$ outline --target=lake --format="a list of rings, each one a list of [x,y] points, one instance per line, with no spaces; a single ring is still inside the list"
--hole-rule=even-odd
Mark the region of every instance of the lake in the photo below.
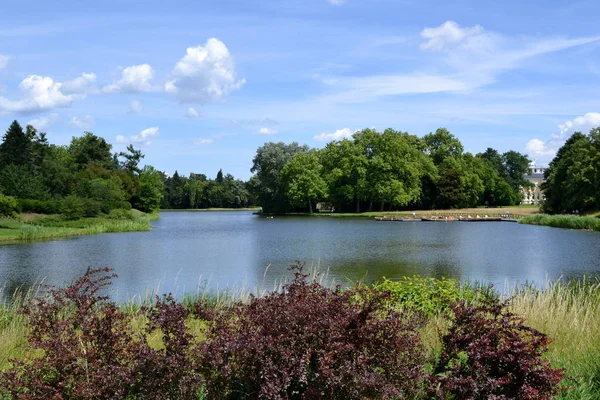
[[[4,283],[4,293],[10,293],[17,287],[31,286],[44,278],[46,283],[59,284],[72,281],[86,270],[87,266],[114,268],[119,277],[114,283],[113,297],[121,300],[156,290],[161,293],[172,292],[178,295],[199,290],[222,290],[226,288],[271,288],[290,274],[286,268],[297,259],[328,272],[328,277],[342,284],[360,279],[370,282],[387,277],[392,279],[414,275],[476,280],[500,285],[529,282],[543,283],[547,280],[600,272],[600,233],[524,225],[506,222],[489,223],[439,222],[379,222],[368,219],[288,217],[263,218],[248,212],[163,212],[150,232],[116,233],[77,237],[61,240],[0,246],[0,282]]]

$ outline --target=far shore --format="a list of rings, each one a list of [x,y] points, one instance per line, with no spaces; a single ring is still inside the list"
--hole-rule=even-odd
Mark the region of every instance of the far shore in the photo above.
[[[176,209],[160,209],[159,212],[180,212],[187,211],[200,212],[223,211],[260,211],[262,208],[259,206],[255,207],[235,208],[210,208]]]

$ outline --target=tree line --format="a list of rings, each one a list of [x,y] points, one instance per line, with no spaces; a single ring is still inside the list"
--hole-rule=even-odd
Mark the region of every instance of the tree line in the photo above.
[[[146,212],[154,212],[162,208],[196,208],[219,207],[238,208],[254,204],[254,198],[247,189],[247,183],[236,179],[230,174],[224,174],[220,169],[215,179],[207,179],[206,175],[193,173],[188,177],[179,176],[177,170],[172,177],[148,165],[140,167],[144,154],[130,144],[125,152],[112,152],[112,146],[105,139],[87,131],[81,137],[73,137],[69,145],[61,146],[49,143],[46,134],[29,125],[24,128],[15,120],[7,130],[0,145],[0,215],[10,215],[17,211],[50,214],[60,213],[71,219],[109,214],[113,210],[136,208]]]
[[[583,213],[595,210],[600,210],[600,126],[591,130],[587,135],[580,132],[575,132],[558,151],[554,159],[550,162],[549,167],[544,173],[544,182],[542,186],[546,199],[542,206],[544,212],[553,214],[578,212]]]
[[[441,128],[422,137],[391,129],[380,132],[373,129],[364,129],[355,133],[352,138],[329,142],[323,149],[311,149],[305,145],[269,142],[258,148],[251,170],[254,174],[249,181],[249,188],[265,212],[280,213],[306,210],[312,213],[317,202],[327,202],[337,211],[357,212],[379,210],[462,208],[480,206],[506,206],[519,204],[521,200],[521,188],[531,185],[523,176],[528,172],[530,160],[526,156],[515,151],[509,151],[502,154],[492,148],[475,155],[465,151],[461,142],[445,128]]]
[[[176,170],[172,177],[165,177],[165,188],[164,195],[161,202],[161,208],[166,209],[188,209],[211,208],[239,208],[248,207],[256,204],[254,198],[250,193],[247,186],[247,182],[235,178],[230,174],[223,174],[222,170],[219,170],[215,179],[210,179],[204,174],[191,173],[188,177],[180,176]]]
[[[145,156],[130,144],[125,152],[113,153],[111,145],[104,139],[88,131],[79,137],[73,137],[69,145],[61,146],[49,143],[45,133],[37,130],[29,124],[24,128],[15,120],[7,130],[0,145],[0,193],[5,201],[14,202],[18,210],[43,213],[61,213],[70,218],[92,217],[115,210],[136,208],[148,212],[157,211],[163,194],[163,181],[160,173],[151,166],[140,168],[139,163]]]

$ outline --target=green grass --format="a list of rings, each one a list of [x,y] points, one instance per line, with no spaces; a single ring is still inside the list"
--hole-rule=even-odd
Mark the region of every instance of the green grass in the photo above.
[[[600,218],[589,216],[563,215],[536,214],[524,218],[519,221],[520,223],[527,224],[572,229],[585,230],[600,231]]]
[[[157,213],[151,214],[146,214],[135,210],[133,219],[122,220],[118,219],[111,219],[106,217],[84,218],[76,220],[66,220],[59,216],[47,216],[32,220],[24,223],[13,219],[0,219],[0,244],[4,243],[19,242],[27,242],[52,239],[71,236],[118,232],[146,231],[151,229],[151,221],[158,219],[159,215]]]

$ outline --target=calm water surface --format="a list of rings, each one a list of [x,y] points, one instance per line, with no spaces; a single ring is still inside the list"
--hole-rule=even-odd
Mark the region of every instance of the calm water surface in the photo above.
[[[528,281],[543,282],[547,279],[600,272],[600,233],[521,225],[515,223],[409,222],[377,222],[373,220],[287,217],[265,219],[246,212],[163,212],[150,232],[116,233],[79,237],[55,241],[0,246],[0,280],[5,286],[5,294],[17,287],[31,285],[43,278],[49,283],[58,284],[71,281],[85,271],[87,266],[114,268],[119,277],[114,284],[114,297],[124,299],[157,289],[161,293],[172,292],[178,295],[204,288],[215,290],[227,287],[270,288],[288,274],[287,267],[297,259],[329,271],[329,276],[342,283],[359,279],[369,281],[418,274],[423,276],[446,277],[484,281],[500,285]]]

